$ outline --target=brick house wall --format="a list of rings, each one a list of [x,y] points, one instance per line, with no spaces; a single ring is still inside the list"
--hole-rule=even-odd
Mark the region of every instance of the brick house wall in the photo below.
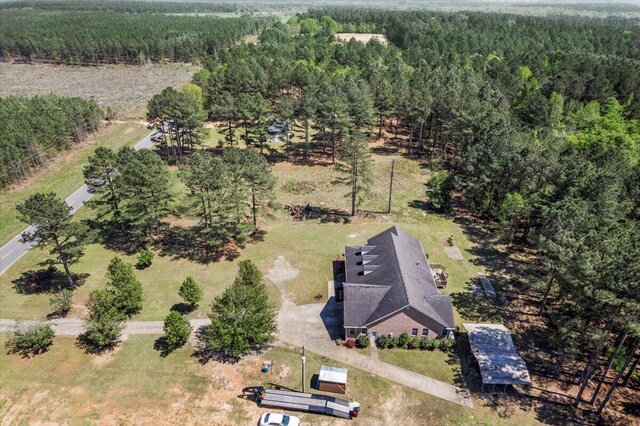
[[[379,336],[392,334],[395,338],[406,331],[412,337],[412,329],[418,329],[417,337],[423,337],[423,329],[428,328],[428,338],[438,338],[443,337],[443,331],[445,327],[428,317],[410,307],[382,320],[370,325],[367,330],[370,337],[374,331]]]

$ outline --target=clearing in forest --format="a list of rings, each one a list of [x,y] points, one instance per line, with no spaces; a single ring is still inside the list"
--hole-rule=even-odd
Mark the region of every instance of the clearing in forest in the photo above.
[[[388,41],[387,37],[383,34],[369,33],[338,33],[335,37],[339,40],[349,42],[352,38],[356,40],[366,44],[372,39],[376,39],[383,45],[387,45]]]
[[[95,67],[84,67],[36,64],[17,64],[0,62],[0,73],[3,82],[0,86],[0,96],[18,95],[23,96],[41,95],[53,93],[63,96],[76,96],[88,99],[93,99],[104,108],[109,106],[115,109],[119,116],[137,118],[146,116],[146,106],[152,96],[168,86],[180,87],[190,81],[197,67],[189,64],[150,64],[141,66],[135,65],[110,65]]]

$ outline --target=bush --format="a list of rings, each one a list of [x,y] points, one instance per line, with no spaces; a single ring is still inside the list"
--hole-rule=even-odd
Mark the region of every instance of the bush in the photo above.
[[[383,335],[378,338],[378,342],[377,343],[378,347],[383,349],[393,347],[393,342],[387,335]]]
[[[420,346],[420,338],[416,337],[415,337],[411,339],[410,340],[408,345],[409,349],[418,349]]]
[[[148,267],[151,266],[153,260],[155,256],[153,252],[148,249],[145,249],[138,254],[136,267],[139,269],[143,269]]]
[[[60,316],[64,316],[70,311],[71,307],[72,295],[72,291],[68,289],[62,289],[51,298],[50,299],[50,305],[53,310],[53,313]]]
[[[439,347],[441,350],[446,352],[455,346],[455,340],[451,339],[440,339],[439,342]]]
[[[396,346],[407,350],[408,344],[411,338],[410,337],[407,332],[403,332],[397,339]]]
[[[369,346],[370,342],[369,338],[365,334],[361,335],[356,339],[356,343],[357,347],[362,348],[366,348]]]
[[[439,340],[435,339],[428,339],[428,341],[427,350],[432,351],[439,347],[440,343]]]
[[[188,339],[192,331],[192,328],[188,320],[177,312],[171,311],[164,321],[164,325],[163,329],[165,342],[168,349],[172,350],[183,345]]]
[[[446,171],[442,171],[435,174],[429,181],[427,185],[427,195],[433,209],[439,211],[447,210],[451,204],[451,195],[455,181],[454,175]]]
[[[336,345],[340,346],[344,346],[345,342],[345,340],[340,338],[339,338],[335,340]]]
[[[183,282],[180,288],[178,293],[181,298],[193,309],[194,309],[198,306],[198,302],[202,300],[203,294],[202,289],[198,285],[192,277],[188,276]]]
[[[419,347],[421,350],[425,350],[428,349],[429,345],[429,339],[426,337],[421,337],[419,340]]]
[[[345,347],[351,349],[355,347],[356,346],[356,342],[354,340],[350,339],[348,339],[345,344]]]
[[[18,323],[16,329],[11,335],[5,345],[10,353],[19,353],[24,356],[34,355],[46,352],[53,341],[55,334],[51,325],[44,323],[37,323],[30,325],[26,325],[23,323]]]

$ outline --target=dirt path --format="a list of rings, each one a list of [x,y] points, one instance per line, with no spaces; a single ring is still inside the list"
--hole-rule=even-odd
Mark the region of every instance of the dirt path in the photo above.
[[[52,325],[57,336],[78,336],[84,332],[84,321],[80,318],[62,318],[45,322]],[[123,331],[123,336],[136,335],[163,334],[163,321],[130,321],[125,323],[125,327]],[[11,332],[15,330],[18,321],[11,319],[0,319],[0,332]],[[194,330],[202,326],[211,323],[208,319],[189,320]],[[36,323],[38,321],[20,321],[27,325]]]

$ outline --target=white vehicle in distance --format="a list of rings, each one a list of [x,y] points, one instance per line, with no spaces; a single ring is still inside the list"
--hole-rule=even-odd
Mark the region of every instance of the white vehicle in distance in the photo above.
[[[264,413],[260,419],[259,426],[300,426],[301,424],[299,417],[291,416],[286,414],[272,413]]]

